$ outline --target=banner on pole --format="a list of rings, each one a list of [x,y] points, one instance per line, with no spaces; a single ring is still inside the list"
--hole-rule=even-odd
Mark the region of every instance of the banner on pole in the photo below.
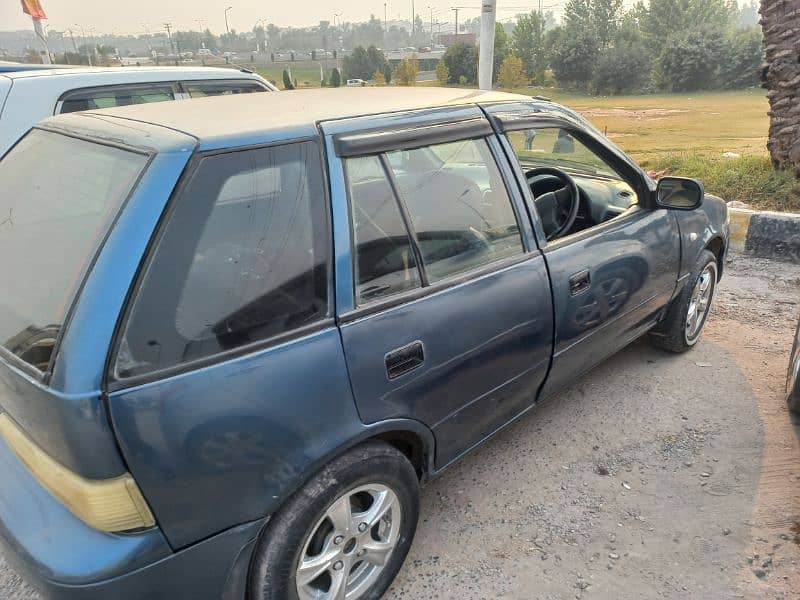
[[[21,0],[23,12],[29,15],[34,19],[40,20],[47,19],[46,13],[42,7],[39,0]]]

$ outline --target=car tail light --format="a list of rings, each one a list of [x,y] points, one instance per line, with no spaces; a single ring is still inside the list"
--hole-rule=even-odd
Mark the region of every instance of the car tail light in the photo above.
[[[154,518],[133,477],[128,472],[112,479],[92,480],[84,478],[61,465],[46,453],[6,414],[0,414],[0,435],[39,482],[68,509],[79,518],[95,529],[108,532],[119,532],[150,527],[155,524]]]

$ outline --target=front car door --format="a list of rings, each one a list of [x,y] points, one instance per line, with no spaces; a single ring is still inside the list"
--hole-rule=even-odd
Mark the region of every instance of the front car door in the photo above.
[[[531,105],[521,104],[488,108],[507,154],[516,160],[531,214],[551,276],[555,318],[555,338],[552,370],[542,391],[543,397],[556,391],[651,328],[661,315],[675,291],[680,259],[679,233],[674,213],[649,206],[650,190],[647,178],[631,161],[578,118],[543,110],[541,104]],[[554,168],[568,175],[577,185],[580,203],[574,225],[560,235],[551,236],[536,199],[563,184],[535,169]]]
[[[496,162],[502,152],[488,122],[476,107],[428,113],[412,125],[405,119],[403,129],[359,132],[362,127],[376,128],[376,120],[322,125],[328,135],[337,259],[337,313],[356,403],[362,419],[368,423],[399,417],[415,418],[432,429],[436,439],[436,466],[440,469],[532,405],[549,365],[552,340],[552,309],[545,263],[533,240],[533,234],[508,164]]]

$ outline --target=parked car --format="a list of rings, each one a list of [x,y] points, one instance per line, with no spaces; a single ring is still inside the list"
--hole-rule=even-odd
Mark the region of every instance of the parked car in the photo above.
[[[796,331],[788,368],[786,390],[789,409],[793,412],[800,413],[800,323],[799,321]]]
[[[136,67],[104,68],[77,67],[68,69],[51,69],[20,72],[0,72],[0,157],[40,119],[57,114],[123,105],[178,100],[211,95],[232,94],[278,90],[267,81],[252,72],[225,68],[157,67]]]
[[[47,65],[41,64],[23,63],[4,61],[0,60],[0,73],[18,72],[27,71],[47,70],[61,68],[70,68],[66,65]]]
[[[355,78],[353,79],[348,79],[346,82],[346,86],[351,87],[362,87],[366,86],[366,81],[362,79]]]
[[[488,438],[611,354],[647,332],[658,346],[681,352],[698,343],[724,262],[729,234],[726,205],[692,180],[667,176],[656,183],[599,132],[568,108],[518,95],[434,88],[402,89],[368,88],[196,100],[189,111],[175,103],[133,106],[50,117],[39,124],[0,161],[0,278],[0,545],[26,578],[54,598],[191,598],[196,599],[379,598],[405,560],[418,523],[420,484],[438,475]]]

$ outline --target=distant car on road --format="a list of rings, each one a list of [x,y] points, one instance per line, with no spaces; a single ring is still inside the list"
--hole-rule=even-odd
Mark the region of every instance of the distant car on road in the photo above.
[[[225,68],[199,67],[131,67],[109,68],[76,67],[68,69],[43,69],[0,72],[0,157],[37,122],[46,117],[64,113],[117,106],[194,98],[198,97],[270,91],[278,91],[275,87],[258,75],[248,71]]]
[[[0,162],[0,512],[0,546],[49,600],[338,600],[377,600],[399,571],[414,537],[419,513],[419,487],[604,359],[648,332],[662,349],[685,352],[700,340],[730,239],[726,205],[693,180],[667,176],[656,182],[599,132],[568,108],[526,96],[461,89],[373,87],[240,96],[194,102],[190,110],[172,102],[56,116],[39,123]],[[652,393],[628,403],[658,402]]]
[[[362,79],[356,78],[352,79],[348,79],[346,82],[346,86],[351,87],[362,87],[366,86],[366,81]]]

